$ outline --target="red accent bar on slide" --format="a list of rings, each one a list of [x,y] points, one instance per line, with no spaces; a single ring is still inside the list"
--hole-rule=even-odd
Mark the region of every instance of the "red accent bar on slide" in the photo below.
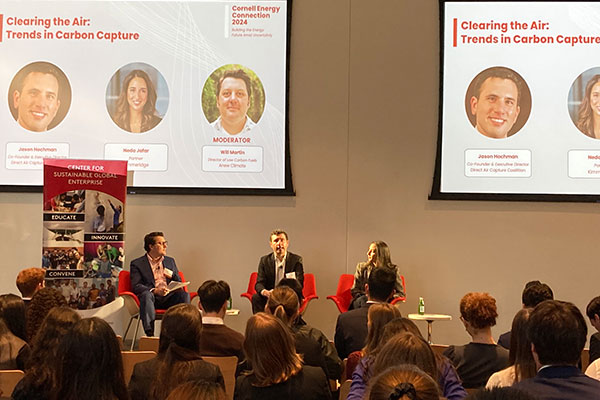
[[[453,23],[453,47],[457,47],[457,18],[454,18]]]
[[[3,14],[0,14],[0,42],[2,42],[3,24]]]

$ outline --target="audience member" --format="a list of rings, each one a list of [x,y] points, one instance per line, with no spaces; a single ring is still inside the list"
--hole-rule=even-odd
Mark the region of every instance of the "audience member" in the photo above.
[[[365,399],[372,400],[440,400],[439,388],[432,377],[414,365],[406,364],[392,367],[384,371],[373,379]]]
[[[360,360],[363,359],[367,362],[372,361],[372,356],[374,351],[381,343],[381,338],[383,331],[385,325],[392,320],[401,316],[400,311],[392,305],[385,303],[380,304],[375,304],[369,307],[367,322],[368,330],[365,347],[361,350],[353,352],[347,358],[345,371],[346,375],[346,379],[352,379],[353,372]]]
[[[281,286],[274,289],[268,299],[265,309],[266,312],[279,318],[287,325],[294,337],[296,345],[296,351],[303,356],[303,361],[305,365],[321,367],[329,379],[334,380],[341,380],[342,362],[338,356],[335,348],[321,331],[308,325],[295,326],[294,322],[297,318],[299,314],[299,301],[295,292],[289,287]]]
[[[349,394],[347,400],[359,400],[363,399],[367,385],[372,378],[390,367],[402,364],[411,364],[415,365],[429,375],[437,382],[438,376],[438,371],[437,364],[434,353],[425,340],[409,332],[404,332],[390,338],[381,348],[374,360],[366,365],[365,369],[362,368],[364,364],[360,364],[355,370],[352,378],[352,382]]]
[[[512,386],[515,382],[534,377],[537,371],[531,351],[531,343],[527,337],[527,328],[530,315],[532,308],[524,308],[517,313],[513,320],[511,332],[511,341],[509,353],[509,367],[502,370],[491,375],[486,385],[486,388]]]
[[[466,399],[469,400],[538,400],[537,398],[532,396],[526,392],[521,390],[510,387],[494,387],[489,389],[481,389],[470,394]]]
[[[224,281],[207,280],[198,288],[199,306],[203,312],[202,317],[203,329],[200,342],[200,354],[208,356],[236,356],[239,362],[244,361],[243,346],[244,336],[240,333],[226,326],[224,323],[228,302],[231,296],[230,286]]]
[[[289,287],[295,292],[298,297],[299,302],[300,306],[302,306],[304,299],[303,291],[303,287],[298,280],[290,278],[282,278],[276,286],[276,287],[285,286]],[[299,314],[294,323],[294,326],[307,325],[303,318],[301,314]]]
[[[28,269],[21,270],[17,276],[16,283],[18,290],[19,290],[26,305],[28,304],[35,293],[40,289],[44,287],[45,270],[41,268],[28,268]]]
[[[361,262],[357,265],[354,277],[354,283],[351,291],[353,298],[350,309],[360,308],[365,306],[368,299],[366,295],[365,286],[368,282],[368,278],[371,272],[374,268],[383,267],[390,269],[396,276],[395,291],[394,296],[404,296],[405,293],[399,268],[391,262],[391,254],[388,245],[382,241],[375,241],[370,244],[367,254],[367,262]]]
[[[73,310],[67,307],[56,307],[50,310],[31,343],[31,355],[26,365],[26,372],[25,376],[18,384],[13,392],[12,396],[13,400],[46,399],[52,388],[57,387],[56,372],[56,361],[58,357],[58,347],[60,340],[80,319],[79,315]]]
[[[467,395],[456,370],[448,358],[434,352],[435,357],[438,370],[438,386],[442,393],[443,397],[449,400],[459,400],[464,399]],[[425,340],[418,328],[412,321],[406,318],[396,318],[385,325],[380,342],[383,344],[387,343],[392,337],[400,333],[409,332]],[[383,345],[379,345],[373,352],[376,357]]]
[[[27,309],[26,318],[27,341],[30,342],[36,334],[44,319],[50,310],[54,307],[67,306],[66,298],[56,289],[49,287],[45,287],[35,293]]]
[[[166,400],[227,400],[226,394],[221,385],[215,382],[211,382],[202,380],[196,380],[187,382],[176,387],[169,395]]]
[[[452,362],[456,368],[465,388],[476,388],[483,387],[492,374],[503,369],[508,366],[508,351],[496,344],[492,336],[491,327],[495,325],[497,316],[496,300],[487,293],[468,293],[460,300],[460,318],[467,332],[473,338],[469,344],[461,346],[450,346],[444,353]]]
[[[595,333],[591,335],[590,339],[589,352],[589,362],[592,363],[597,359],[600,358],[600,296],[599,296],[592,299],[589,303],[586,308],[586,314],[589,319],[592,326],[596,329]]]
[[[65,400],[77,400],[86,398],[97,400],[128,400],[127,390],[124,378],[123,365],[119,342],[111,327],[103,320],[95,317],[78,321],[66,334],[61,340],[58,349],[57,385],[50,398]]]
[[[302,359],[296,352],[293,338],[288,329],[280,319],[265,313],[258,313],[249,318],[246,326],[244,350],[252,369],[237,378],[234,399],[239,400],[268,400],[272,399],[301,400],[323,400],[332,399],[326,376],[320,368],[302,365]]]
[[[202,317],[195,307],[186,303],[181,303],[170,307],[163,316],[159,341],[158,355],[153,359],[136,364],[129,385],[129,392],[132,400],[140,399],[161,400],[165,399],[176,386],[187,381],[202,379],[217,383],[224,388],[224,380],[219,368],[212,364],[203,361],[200,355],[200,344],[202,333]]]
[[[545,300],[550,300],[554,299],[552,289],[546,284],[537,280],[528,282],[525,286],[522,293],[522,308],[533,308],[538,304]],[[499,336],[498,344],[507,349],[510,349],[511,339],[511,330]]]
[[[515,387],[526,391],[542,400],[552,400],[556,399],[567,400],[600,399],[600,382],[583,374],[577,366],[582,351],[586,341],[587,327],[583,316],[576,306],[571,303],[551,300],[546,300],[535,307],[530,316],[528,328],[528,336],[532,343],[531,348],[538,372],[535,377],[516,383]]]
[[[386,303],[393,295],[396,282],[396,274],[390,268],[375,268],[369,275],[368,282],[365,286],[366,293],[368,299],[366,307],[363,307],[345,312],[339,315],[337,320],[334,339],[336,349],[340,358],[347,358],[350,353],[361,350],[365,345],[368,331],[367,324],[368,309],[372,304],[381,303]]]
[[[2,318],[10,331],[16,336],[25,341],[27,341],[26,328],[26,317],[25,313],[26,309],[24,302],[19,296],[12,294],[0,295],[0,318]]]

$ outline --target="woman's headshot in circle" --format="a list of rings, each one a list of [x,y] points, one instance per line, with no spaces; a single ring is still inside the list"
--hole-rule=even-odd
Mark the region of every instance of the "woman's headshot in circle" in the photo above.
[[[581,101],[578,113],[578,119],[576,125],[580,131],[591,138],[600,139],[600,74],[596,74],[590,79],[586,85],[584,96]]]

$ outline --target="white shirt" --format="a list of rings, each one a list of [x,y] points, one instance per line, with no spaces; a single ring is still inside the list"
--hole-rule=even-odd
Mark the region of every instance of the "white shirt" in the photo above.
[[[246,117],[246,121],[244,126],[240,132],[236,134],[234,135],[236,135],[248,132],[256,126],[256,125],[247,115]],[[225,134],[232,135],[223,128],[221,120],[221,119],[220,115],[211,125],[212,126],[220,133]]]

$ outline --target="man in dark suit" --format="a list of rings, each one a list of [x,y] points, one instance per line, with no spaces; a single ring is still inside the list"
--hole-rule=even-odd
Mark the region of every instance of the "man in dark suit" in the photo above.
[[[530,316],[527,333],[532,343],[532,354],[539,372],[535,377],[517,383],[513,387],[526,391],[540,400],[575,400],[600,399],[600,382],[583,374],[577,366],[587,337],[587,327],[583,316],[576,306],[571,303],[552,300],[547,300],[536,306]]]
[[[368,331],[367,324],[368,309],[372,304],[381,303],[386,303],[393,295],[396,282],[396,274],[392,269],[386,268],[374,268],[370,274],[365,289],[367,297],[367,306],[348,311],[339,315],[337,320],[335,332],[334,341],[338,354],[341,359],[347,358],[349,354],[364,347]]]
[[[302,257],[287,251],[289,240],[287,233],[279,228],[271,232],[270,237],[269,244],[273,251],[273,253],[263,256],[259,261],[257,281],[255,285],[256,292],[252,298],[252,308],[254,314],[263,311],[271,292],[280,280],[285,278],[292,279],[296,279],[303,287],[304,275]]]
[[[239,362],[244,360],[243,346],[244,336],[240,333],[228,327],[224,323],[224,319],[231,294],[229,285],[224,281],[207,280],[198,288],[199,306],[202,311],[202,317],[203,329],[200,344],[200,354],[204,356],[236,356]]]
[[[190,302],[189,294],[182,289],[169,291],[167,285],[172,281],[182,281],[174,259],[166,255],[167,243],[162,232],[151,232],[144,237],[144,248],[148,253],[132,261],[130,265],[131,286],[133,291],[140,300],[140,315],[146,336],[154,336],[155,308],[166,309],[175,304]]]

